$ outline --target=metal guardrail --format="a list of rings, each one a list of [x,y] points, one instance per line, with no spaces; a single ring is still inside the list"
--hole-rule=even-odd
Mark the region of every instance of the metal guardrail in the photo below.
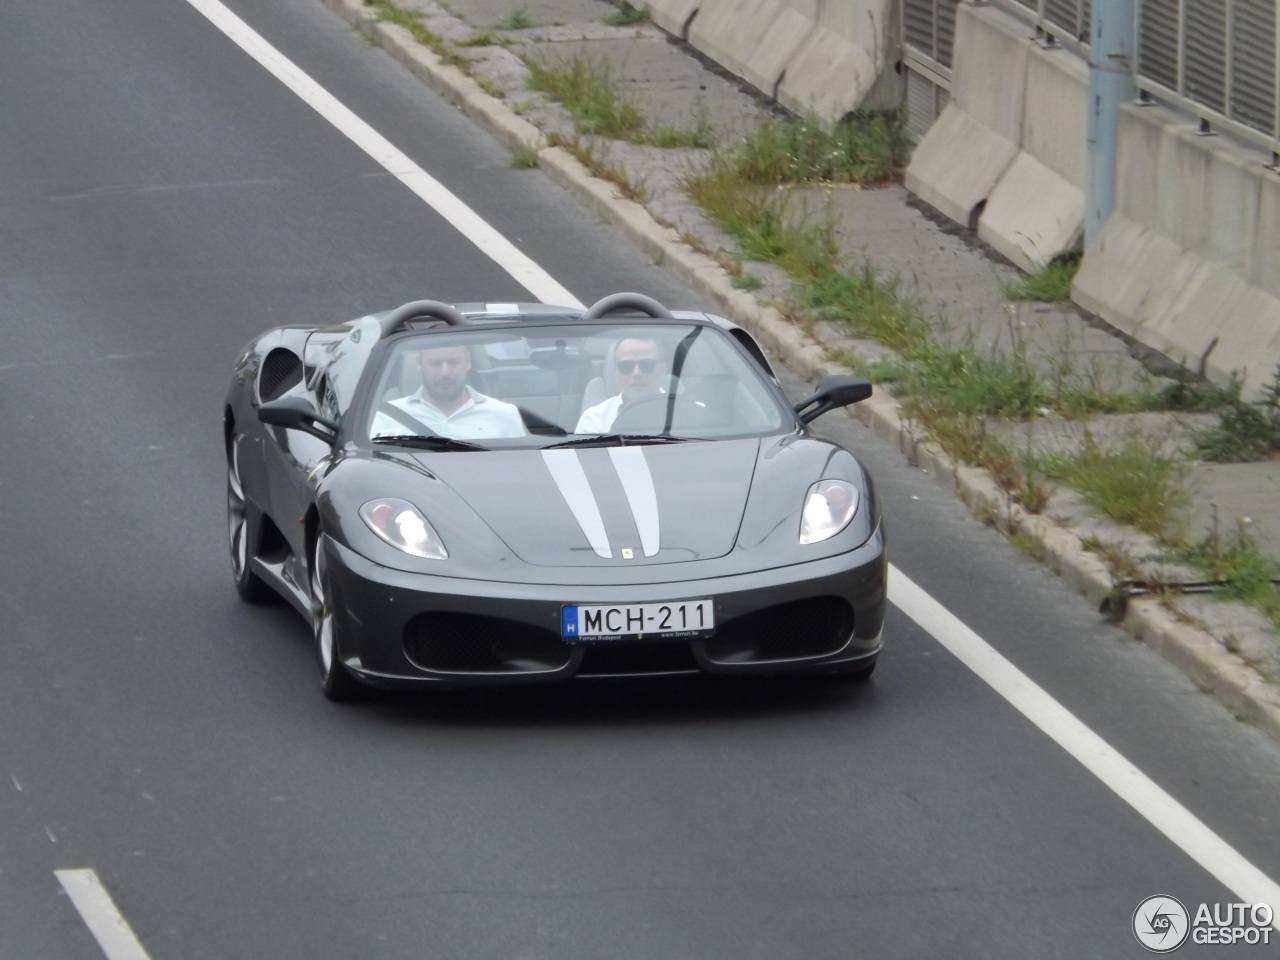
[[[1280,165],[1280,35],[1276,0],[1137,0],[1138,42],[1135,81],[1143,100],[1162,102],[1199,118],[1203,133],[1226,132],[1271,152],[1273,165]],[[949,87],[958,0],[903,0],[903,39],[909,61],[931,73],[934,79]],[[994,4],[1029,24],[1042,44],[1059,45],[1087,57],[1092,0],[991,0]]]

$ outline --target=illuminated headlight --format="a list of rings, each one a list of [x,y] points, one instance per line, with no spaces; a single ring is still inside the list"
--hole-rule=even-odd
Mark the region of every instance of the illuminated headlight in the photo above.
[[[849,524],[856,512],[859,504],[859,496],[857,488],[848,482],[840,480],[822,480],[812,485],[809,489],[803,509],[799,538],[800,544],[809,544],[823,541],[836,535]]]
[[[429,559],[447,559],[448,553],[439,536],[422,514],[411,504],[400,499],[388,498],[367,502],[359,509],[360,516],[373,532],[393,546],[411,555]]]

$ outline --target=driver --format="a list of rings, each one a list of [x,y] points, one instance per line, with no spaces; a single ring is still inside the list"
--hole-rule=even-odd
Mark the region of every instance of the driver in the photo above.
[[[653,338],[634,337],[621,340],[615,348],[612,377],[619,393],[583,411],[575,429],[575,433],[596,434],[605,432],[610,428],[623,405],[647,396],[665,393],[666,365],[663,359],[659,343]]]
[[[471,354],[466,346],[446,346],[425,349],[419,352],[417,360],[423,379],[422,387],[409,396],[389,401],[391,405],[404,411],[410,418],[437,434],[457,439],[476,439],[525,436],[525,429],[518,408],[514,405],[480,393],[465,382],[471,367]],[[376,412],[370,433],[373,437],[412,433],[410,426],[387,414]]]

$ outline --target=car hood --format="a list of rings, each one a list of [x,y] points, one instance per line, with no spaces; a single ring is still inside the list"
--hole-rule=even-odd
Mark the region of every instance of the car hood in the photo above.
[[[483,454],[443,453],[413,454],[417,460],[470,506],[482,521],[524,562],[539,566],[601,566],[659,564],[718,558],[730,552],[736,544],[761,451],[759,438],[681,444],[526,451],[491,451]]]

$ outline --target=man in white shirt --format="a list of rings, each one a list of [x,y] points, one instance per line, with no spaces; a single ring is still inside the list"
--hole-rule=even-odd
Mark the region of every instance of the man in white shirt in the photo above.
[[[635,337],[622,340],[616,345],[611,375],[619,393],[583,411],[574,432],[582,434],[599,434],[609,429],[622,406],[641,397],[661,393],[667,372],[659,344],[655,339]]]
[[[517,406],[482,394],[466,384],[466,377],[471,368],[471,353],[464,345],[423,349],[418,355],[418,364],[423,376],[423,386],[413,394],[389,402],[409,415],[408,422],[403,423],[388,414],[376,412],[370,433],[372,437],[425,433],[424,429],[415,429],[409,424],[416,423],[438,435],[467,440],[524,436],[526,432]]]

